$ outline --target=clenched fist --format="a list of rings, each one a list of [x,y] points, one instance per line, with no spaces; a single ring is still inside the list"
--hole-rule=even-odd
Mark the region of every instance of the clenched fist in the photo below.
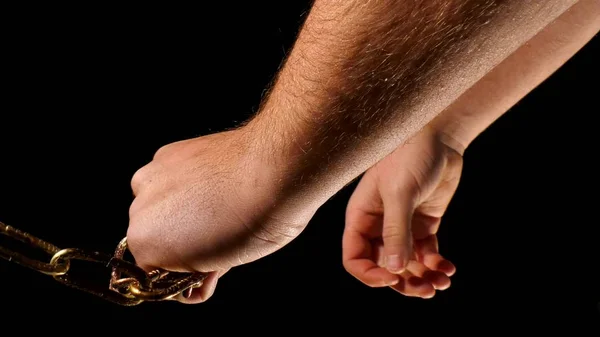
[[[243,129],[230,131],[178,142],[165,146],[158,150],[153,160],[133,175],[132,183],[135,199],[130,208],[130,223],[127,235],[130,248],[137,263],[145,269],[161,268],[172,271],[192,272],[196,271],[210,273],[203,286],[193,292],[190,298],[177,298],[183,303],[198,303],[207,300],[214,291],[218,277],[233,267],[254,261],[276,251],[297,236],[305,227],[315,210],[298,212],[287,198],[279,182],[283,181],[277,163],[267,162],[261,157]]]

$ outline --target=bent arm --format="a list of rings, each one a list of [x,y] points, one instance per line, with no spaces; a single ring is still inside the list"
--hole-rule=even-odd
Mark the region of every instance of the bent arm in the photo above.
[[[526,95],[555,72],[586,44],[600,31],[600,0],[581,0],[502,62],[467,91],[429,124],[440,133],[443,141],[461,154],[467,147],[476,137]]]
[[[316,0],[292,51],[259,113],[246,127],[252,135],[256,150],[281,176],[282,188],[299,193],[297,200],[321,204],[423,127],[492,69],[578,1],[573,0],[535,1],[507,0],[449,0],[410,1]]]

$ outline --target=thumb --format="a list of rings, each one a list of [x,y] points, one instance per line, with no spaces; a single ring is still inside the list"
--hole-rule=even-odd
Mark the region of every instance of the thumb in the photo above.
[[[411,228],[413,209],[414,211],[412,194],[406,192],[406,190],[399,193],[397,191],[386,196],[382,196],[384,209],[384,216],[382,232],[382,236],[384,248],[384,256],[385,266],[391,273],[402,273],[407,266],[412,254],[412,233]]]

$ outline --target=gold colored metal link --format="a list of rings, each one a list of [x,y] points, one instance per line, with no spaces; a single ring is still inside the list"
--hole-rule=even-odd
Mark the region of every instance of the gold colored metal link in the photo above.
[[[49,262],[43,261],[26,256],[30,253],[25,249],[18,251],[7,248],[0,245],[0,257],[53,277],[58,281],[66,285],[95,295],[117,304],[128,306],[136,305],[146,301],[159,301],[171,299],[185,292],[189,293],[193,288],[200,287],[207,275],[200,273],[188,273],[172,272],[161,270],[145,271],[138,266],[123,259],[127,249],[127,241],[125,237],[119,244],[113,255],[97,252],[91,252],[74,248],[61,249],[36,237],[0,222],[0,233],[14,240],[25,243],[27,247],[43,251],[50,256]],[[110,281],[100,283],[72,272],[73,266],[76,261],[81,262],[95,263],[105,268],[111,268]]]
[[[154,270],[147,273],[139,267],[124,260],[124,255],[127,250],[127,238],[124,238],[119,244],[116,249],[111,263],[113,266],[110,285],[111,290],[121,293],[128,297],[148,301],[157,301],[171,299],[190,289],[200,287],[207,275],[201,273],[192,273],[170,272],[159,270]],[[122,278],[123,273],[129,277]]]
[[[23,266],[51,276],[64,275],[69,269],[69,262],[57,264],[57,263],[53,264],[31,258],[21,253],[10,250],[1,246],[0,247],[0,257]],[[13,227],[5,225],[4,223],[0,222],[0,233],[30,246],[38,249],[52,256],[60,251],[59,248],[49,243],[39,239],[27,233],[21,231]]]

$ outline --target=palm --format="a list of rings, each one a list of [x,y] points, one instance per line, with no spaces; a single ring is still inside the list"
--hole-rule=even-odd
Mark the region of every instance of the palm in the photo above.
[[[450,277],[455,271],[454,266],[439,254],[436,234],[444,212],[458,185],[462,166],[462,156],[441,143],[430,133],[425,130],[366,172],[348,204],[346,226],[343,245],[344,263],[347,270],[361,281],[371,286],[385,286],[397,281],[392,288],[408,296],[431,297],[438,290],[446,289],[450,284]],[[408,232],[408,242],[410,253],[410,260],[404,271],[399,275],[395,275],[386,269],[385,253],[386,249],[386,238],[401,234],[404,227]],[[399,225],[391,227],[390,223]]]

